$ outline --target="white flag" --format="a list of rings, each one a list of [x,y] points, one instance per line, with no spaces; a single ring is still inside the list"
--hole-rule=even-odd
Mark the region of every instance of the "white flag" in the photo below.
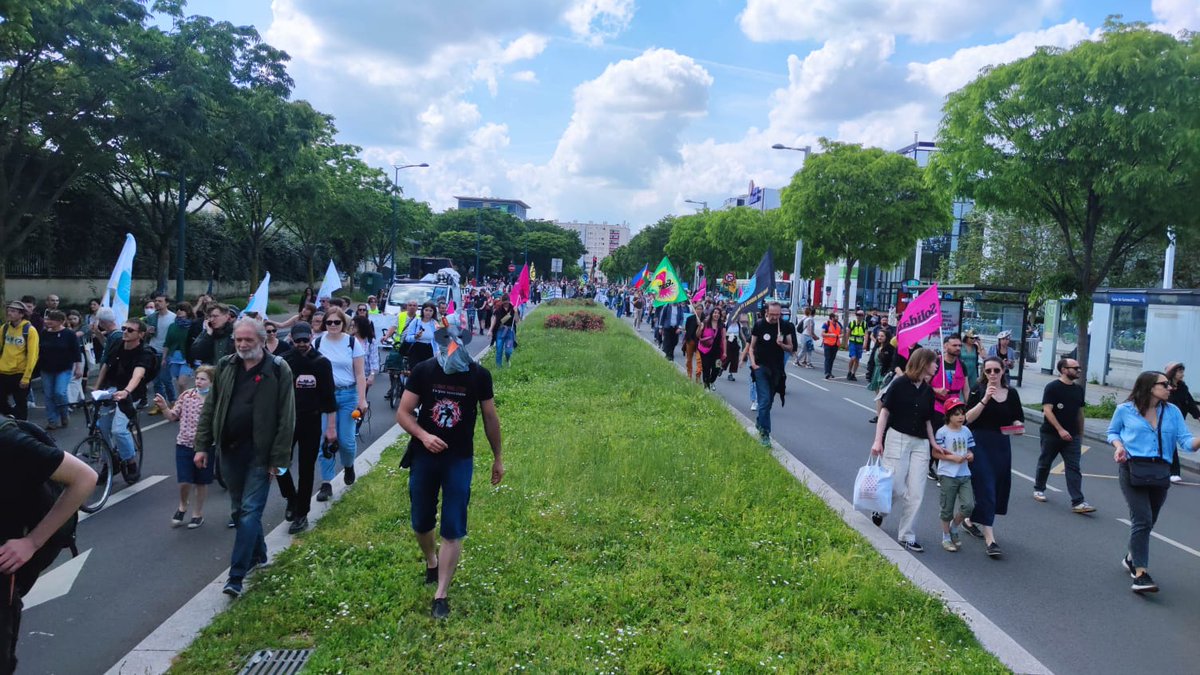
[[[131,297],[132,272],[133,262],[136,252],[136,242],[134,237],[131,233],[127,233],[126,239],[113,271],[108,282],[101,306],[112,307],[118,326],[128,320]]]
[[[340,277],[332,260],[329,264],[322,284],[317,294],[317,300],[324,298],[331,298],[336,292],[342,288],[342,284]]]
[[[242,313],[242,316],[252,312],[257,313],[258,317],[262,319],[266,319],[266,315],[268,302],[268,291],[271,273],[267,272],[255,293],[250,299],[249,303]]]

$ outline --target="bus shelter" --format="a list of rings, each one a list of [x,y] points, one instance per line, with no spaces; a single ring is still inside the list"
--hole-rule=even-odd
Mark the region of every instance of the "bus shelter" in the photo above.
[[[943,319],[942,334],[963,333],[971,329],[981,338],[984,354],[998,343],[998,335],[1004,331],[1010,331],[1012,338],[1011,344],[1018,354],[1016,373],[1010,375],[1016,387],[1022,386],[1025,360],[1036,361],[1038,346],[1035,341],[1026,339],[1029,326],[1028,300],[1031,289],[977,285],[938,285]],[[939,336],[932,336],[922,344],[940,352],[941,346]],[[929,287],[925,286],[907,289],[915,296]]]

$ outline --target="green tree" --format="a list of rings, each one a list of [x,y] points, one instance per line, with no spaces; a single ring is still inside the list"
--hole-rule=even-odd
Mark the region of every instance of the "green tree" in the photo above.
[[[1121,24],[1110,18],[1101,37],[1067,50],[1043,47],[1027,58],[983,71],[979,78],[948,97],[939,134],[939,152],[932,165],[946,190],[975,199],[979,205],[1037,222],[1048,221],[1057,227],[1072,281],[1060,291],[1077,293],[1075,308],[1078,325],[1086,325],[1092,315],[1092,295],[1116,265],[1142,243],[1155,239],[1163,246],[1168,226],[1181,231],[1200,227],[1200,211],[1195,208],[1195,195],[1200,193],[1200,43],[1195,33],[1177,37],[1149,29],[1143,24]],[[1079,356],[1086,373],[1089,340],[1085,333],[1079,339]]]
[[[20,250],[25,240],[45,223],[48,214],[65,191],[91,172],[101,172],[113,160],[109,145],[116,132],[112,97],[128,87],[127,53],[132,36],[139,32],[147,13],[141,4],[133,0],[43,0],[39,2],[5,2],[0,9],[0,239],[5,251],[0,256],[0,299],[5,295],[7,257]]]
[[[859,263],[887,267],[902,261],[919,240],[946,231],[952,219],[951,201],[947,194],[928,187],[922,169],[910,158],[877,148],[864,148],[859,145],[836,142],[821,138],[822,152],[807,159],[782,195],[782,211],[795,236],[804,241],[804,259],[822,264],[843,260],[850,271]],[[849,283],[843,289],[842,308],[847,320],[849,311]]]
[[[1033,222],[1007,214],[975,208],[965,220],[966,231],[959,239],[957,251],[943,260],[937,278],[956,284],[985,285],[1032,289],[1032,300],[1036,302],[1058,293],[1063,284],[1061,277],[1065,269],[1060,242],[1054,230],[1041,222]]]
[[[237,239],[248,243],[250,251],[250,287],[255,288],[261,279],[260,270],[263,252],[280,232],[281,221],[278,217],[283,201],[288,198],[287,181],[301,165],[301,151],[316,140],[329,123],[329,119],[318,113],[306,102],[287,102],[271,91],[250,90],[235,99],[230,107],[232,112],[227,130],[233,143],[226,168],[214,181],[209,193],[213,203],[227,216],[226,224]]]
[[[183,16],[183,2],[159,1],[153,8],[173,21],[169,31],[152,26],[141,30],[127,48],[129,85],[112,96],[119,132],[112,144],[118,161],[111,171],[93,174],[93,178],[124,210],[139,239],[139,247],[155,253],[155,271],[161,287],[165,288],[176,225],[180,176],[185,177],[184,199],[196,213],[210,200],[204,189],[215,183],[215,179],[243,161],[237,155],[240,139],[235,137],[242,99],[251,91],[286,98],[292,84],[284,65],[287,55],[266,45],[252,27],[239,26],[202,16]]]

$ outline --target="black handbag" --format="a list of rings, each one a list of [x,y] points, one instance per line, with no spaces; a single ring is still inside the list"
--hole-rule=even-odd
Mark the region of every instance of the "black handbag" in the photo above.
[[[1162,426],[1164,417],[1163,408],[1160,404],[1157,429],[1158,435],[1158,452],[1157,457],[1138,457],[1128,456],[1126,464],[1129,472],[1129,484],[1134,487],[1157,488],[1170,488],[1170,463],[1163,460]]]

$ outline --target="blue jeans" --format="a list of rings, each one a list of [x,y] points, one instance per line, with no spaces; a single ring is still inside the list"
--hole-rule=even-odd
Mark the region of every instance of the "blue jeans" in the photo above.
[[[46,400],[47,418],[49,424],[58,424],[67,419],[69,411],[67,407],[68,403],[67,394],[73,371],[69,369],[56,373],[50,373],[43,371],[40,375]]]
[[[753,375],[753,369],[750,375],[749,384],[749,394],[750,402],[754,405],[757,401],[757,385]]]
[[[771,431],[770,411],[773,403],[774,393],[771,386],[770,379],[763,370],[760,368],[752,372],[756,391],[755,399],[758,405],[756,422],[760,432],[769,435]]]
[[[98,423],[99,428],[109,442],[114,444],[121,459],[125,461],[136,459],[136,450],[133,437],[128,428],[130,411],[136,414],[128,397],[116,406],[107,409],[101,416]],[[108,388],[109,393],[114,393],[117,388]]]
[[[515,338],[515,333],[513,329],[509,327],[498,327],[496,338],[495,353],[496,357],[495,361],[497,367],[502,366],[502,358],[504,362],[510,362]]]
[[[236,525],[236,534],[230,562],[230,579],[240,582],[255,562],[265,562],[267,557],[262,517],[270,490],[271,478],[267,468],[258,461],[251,441],[228,451],[221,449],[222,472],[229,490],[232,518]]]
[[[174,403],[176,399],[176,393],[174,379],[171,374],[171,368],[168,366],[160,367],[158,375],[154,382],[156,394],[161,394],[166,399],[168,403]]]
[[[357,405],[358,399],[357,391],[354,386],[335,390],[335,397],[338,407],[336,414],[336,423],[339,446],[339,452],[337,456],[328,459],[322,454],[319,459],[322,481],[330,483],[337,473],[339,462],[342,467],[352,466],[356,457],[356,424],[351,414]],[[326,418],[322,415],[322,429]]]

